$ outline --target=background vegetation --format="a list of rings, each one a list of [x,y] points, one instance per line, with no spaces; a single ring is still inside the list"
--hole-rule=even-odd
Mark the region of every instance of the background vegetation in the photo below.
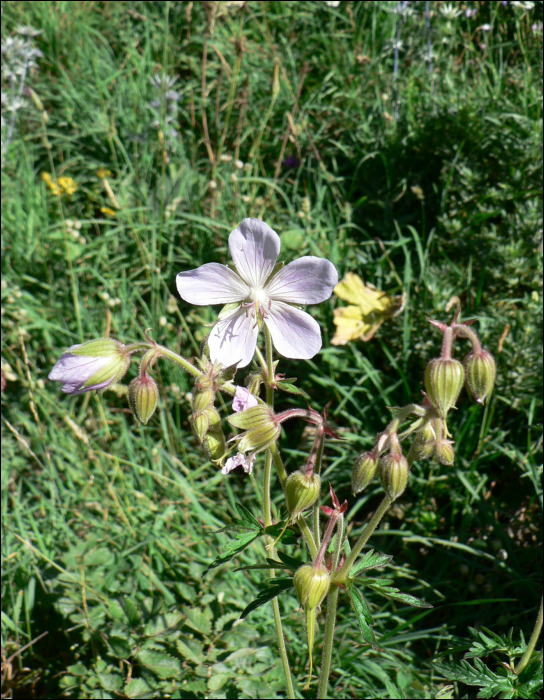
[[[271,607],[263,606],[238,625],[239,614],[255,595],[262,571],[234,572],[233,564],[201,574],[229,539],[216,531],[233,517],[235,500],[256,511],[255,477],[224,478],[200,453],[189,426],[191,382],[172,365],[158,366],[162,400],[150,425],[137,428],[121,390],[68,398],[46,376],[65,347],[107,333],[124,341],[138,340],[149,326],[157,340],[189,356],[197,352],[217,309],[188,307],[175,293],[175,273],[213,260],[227,262],[227,235],[244,216],[264,218],[281,236],[285,261],[308,253],[328,257],[342,274],[351,270],[384,291],[407,294],[406,310],[368,342],[331,347],[333,300],[312,311],[324,329],[324,350],[311,362],[279,365],[309,393],[315,408],[326,405],[345,440],[328,443],[325,478],[350,505],[348,524],[355,536],[380,500],[378,484],[354,500],[348,487],[353,460],[389,418],[388,407],[419,399],[425,362],[438,354],[440,338],[425,319],[447,319],[446,303],[456,295],[499,364],[496,391],[485,409],[463,396],[451,423],[458,455],[453,469],[431,463],[415,464],[410,486],[371,541],[372,547],[395,557],[387,571],[401,588],[435,605],[424,612],[368,596],[375,617],[378,650],[365,644],[347,600],[342,598],[332,678],[334,697],[475,697],[478,689],[459,683],[432,662],[441,654],[454,663],[471,647],[499,676],[509,653],[507,634],[513,628],[512,647],[532,631],[541,589],[542,532],[542,3],[496,2],[438,3],[409,2],[284,2],[274,2],[52,2],[2,2],[2,44],[23,24],[44,32],[30,41],[44,53],[31,73],[2,170],[2,477],[2,642],[4,697],[282,697],[283,682],[276,660]],[[301,614],[293,596],[280,599],[293,671],[302,678],[307,661]],[[308,434],[290,427],[282,439],[289,472],[299,466]],[[238,560],[247,565],[265,556],[262,544],[255,544]],[[284,394],[282,408],[298,401]]]

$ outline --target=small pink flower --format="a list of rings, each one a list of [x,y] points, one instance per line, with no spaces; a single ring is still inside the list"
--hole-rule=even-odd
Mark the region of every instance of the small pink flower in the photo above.
[[[256,397],[250,393],[248,389],[244,387],[238,386],[236,388],[235,394],[232,405],[234,412],[241,412],[247,409],[258,405],[258,401]]]
[[[178,274],[176,280],[178,292],[185,301],[197,305],[220,304],[234,304],[234,308],[224,309],[207,339],[211,362],[219,361],[225,366],[247,367],[254,355],[260,326],[263,322],[269,330],[275,349],[285,357],[296,359],[310,359],[318,353],[322,345],[320,329],[314,318],[293,305],[321,303],[329,298],[338,281],[337,270],[328,260],[310,256],[301,257],[274,273],[281,245],[279,235],[261,220],[247,218],[229,235],[229,249],[237,271],[217,263],[208,263],[196,269]]]

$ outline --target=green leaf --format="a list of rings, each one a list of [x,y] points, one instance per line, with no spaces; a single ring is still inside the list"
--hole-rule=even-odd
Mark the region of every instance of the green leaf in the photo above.
[[[204,656],[202,653],[198,653],[187,645],[186,643],[179,639],[176,642],[176,648],[180,655],[197,665],[204,664]],[[193,642],[196,640],[190,640]]]
[[[391,560],[392,556],[380,554],[371,550],[366,553],[362,560],[356,563],[352,568],[350,572],[350,577],[354,577],[358,572],[369,569],[385,567]]]
[[[285,381],[277,381],[275,386],[279,389],[288,393],[302,396],[309,400],[312,398],[302,389],[289,382]]]
[[[389,598],[415,607],[426,608],[432,608],[433,606],[414,596],[400,592],[398,589],[388,585],[381,585],[372,584],[369,587],[376,592]]]
[[[240,516],[240,519],[249,526],[260,531],[262,527],[257,518],[246,508],[240,504],[236,504],[235,506]]]
[[[114,692],[120,691],[123,685],[123,679],[120,674],[110,673],[98,673],[99,680],[101,685],[104,689],[109,691]]]
[[[292,578],[286,579],[272,579],[269,585],[260,591],[254,601],[247,606],[241,614],[240,619],[244,619],[251,612],[286,591],[293,588]]]
[[[292,570],[298,569],[304,562],[285,553],[278,552],[278,556],[280,560]]]
[[[132,627],[136,627],[140,624],[141,620],[140,613],[134,602],[130,598],[125,598],[122,602],[124,607],[127,618],[129,622]]]
[[[172,678],[178,676],[181,672],[181,665],[179,661],[163,651],[156,651],[145,649],[139,652],[138,657],[139,662],[158,676],[164,679]]]
[[[373,621],[372,617],[369,612],[368,607],[361,593],[354,587],[348,589],[348,590],[361,630],[363,638],[374,648],[376,644],[374,633],[372,629]]]
[[[513,672],[508,671],[506,676],[500,676],[494,673],[479,659],[474,659],[474,666],[464,660],[457,664],[438,663],[436,665],[439,671],[449,680],[456,680],[472,686],[482,686],[477,696],[479,698],[491,698],[498,697],[500,693],[508,693],[515,687],[517,678]]]
[[[142,678],[134,678],[127,683],[125,687],[125,693],[127,697],[136,699],[139,698],[147,698],[152,697],[151,690],[152,690],[148,683]]]
[[[209,608],[205,607],[204,610],[197,608],[191,608],[184,606],[183,610],[186,615],[186,618],[184,624],[190,627],[204,636],[208,636],[211,632],[212,627],[211,622],[212,614]]]
[[[222,555],[216,558],[203,572],[202,576],[206,575],[211,570],[229,561],[245,549],[256,539],[260,536],[261,532],[259,531],[252,530],[248,532],[241,533],[236,535],[235,539],[228,543]]]

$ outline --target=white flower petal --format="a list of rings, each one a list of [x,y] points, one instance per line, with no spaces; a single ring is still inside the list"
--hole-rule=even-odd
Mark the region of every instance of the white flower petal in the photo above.
[[[315,319],[305,312],[282,302],[272,301],[269,308],[266,308],[266,315],[264,321],[270,332],[274,346],[283,356],[294,359],[310,359],[318,353],[322,346],[320,328]]]
[[[208,338],[208,344],[211,362],[219,361],[225,368],[235,364],[239,367],[248,366],[254,355],[259,328],[253,313],[253,307],[240,307],[216,322]]]
[[[178,273],[176,280],[177,289],[182,299],[194,305],[200,305],[223,304],[241,301],[247,297],[250,291],[248,287],[238,275],[227,267],[218,263],[208,263],[196,269],[185,272]]]
[[[265,289],[267,297],[275,300],[299,304],[319,304],[329,298],[338,282],[338,274],[333,264],[328,260],[311,256],[305,256],[290,263],[275,275]]]
[[[225,464],[221,470],[221,474],[226,475],[236,468],[241,466],[246,473],[251,474],[252,472],[255,459],[255,455],[251,454],[250,455],[246,455],[240,453],[228,459]]]
[[[262,288],[273,269],[280,251],[280,239],[277,233],[261,220],[246,218],[240,224],[229,236],[229,249],[239,275],[246,281],[249,286],[258,289]]]
[[[245,387],[237,386],[235,391],[235,395],[233,400],[232,407],[234,412],[241,412],[249,408],[254,407],[258,405],[258,401],[256,397]]]

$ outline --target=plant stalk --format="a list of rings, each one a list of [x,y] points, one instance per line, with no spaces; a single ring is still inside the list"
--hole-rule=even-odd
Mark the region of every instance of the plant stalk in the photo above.
[[[516,675],[520,675],[528,664],[537,642],[543,625],[543,600],[542,597],[539,611],[533,632],[530,639],[526,650],[517,666],[515,668]]]

